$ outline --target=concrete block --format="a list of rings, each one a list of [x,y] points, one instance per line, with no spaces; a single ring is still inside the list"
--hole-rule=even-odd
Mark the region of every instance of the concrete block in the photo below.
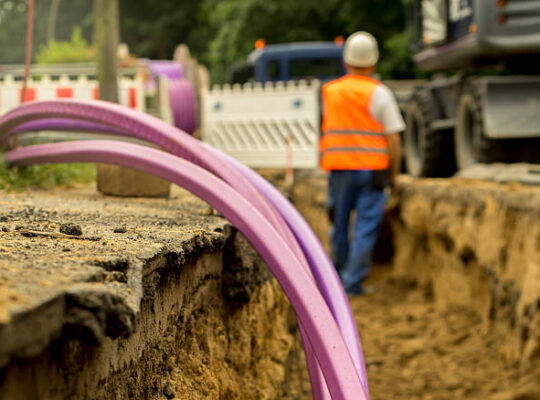
[[[137,170],[111,165],[103,164],[99,164],[97,172],[97,189],[102,193],[108,195],[127,197],[161,197],[165,198],[169,196],[170,190],[170,183],[159,178]]]

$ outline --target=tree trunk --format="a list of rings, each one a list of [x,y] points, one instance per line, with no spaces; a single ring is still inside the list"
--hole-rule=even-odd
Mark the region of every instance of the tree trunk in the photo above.
[[[99,86],[99,99],[118,103],[119,98],[118,93],[117,50],[119,42],[119,23],[118,0],[94,0],[95,36],[96,55]],[[97,171],[97,190],[107,195],[124,196],[169,197],[170,183],[148,174],[127,168],[100,164]]]
[[[51,7],[50,5],[48,20],[46,37],[47,41],[47,44],[49,44],[55,40],[55,30],[58,11],[61,0],[52,0]]]
[[[99,85],[99,98],[103,100],[114,102],[118,102],[117,65],[117,49],[119,41],[119,23],[118,0],[94,0],[94,20],[97,68]]]

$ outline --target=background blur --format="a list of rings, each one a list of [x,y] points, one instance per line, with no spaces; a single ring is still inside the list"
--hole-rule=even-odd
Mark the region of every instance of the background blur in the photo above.
[[[267,44],[300,41],[332,40],[337,36],[346,36],[357,30],[366,30],[371,32],[379,39],[382,55],[379,72],[383,78],[403,78],[414,77],[417,73],[413,68],[404,25],[403,1],[397,0],[323,0],[316,2],[309,0],[211,0],[189,1],[167,0],[120,0],[120,41],[127,43],[131,52],[138,58],[170,59],[177,44],[185,42],[199,62],[208,66],[214,82],[224,81],[226,68],[239,60],[244,60],[258,38],[264,38]],[[36,2],[33,60],[38,63],[56,63],[74,61],[90,61],[93,56],[92,47],[93,25],[93,0],[41,0]],[[0,64],[23,64],[28,0],[0,0]]]

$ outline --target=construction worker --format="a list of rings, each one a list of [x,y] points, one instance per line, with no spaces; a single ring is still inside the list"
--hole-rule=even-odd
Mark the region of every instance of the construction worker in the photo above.
[[[323,117],[320,145],[321,159],[321,168],[329,173],[328,206],[333,224],[331,231],[332,259],[348,294],[361,294],[365,292],[362,283],[370,270],[372,250],[376,240],[386,201],[385,187],[389,186],[395,189],[397,176],[401,165],[401,142],[399,132],[406,128],[391,90],[371,77],[375,70],[379,55],[376,38],[366,32],[355,32],[344,43],[343,59],[348,73],[341,78],[327,83],[322,87]],[[356,210],[356,219],[354,223],[353,238],[349,241],[349,222],[352,210]]]

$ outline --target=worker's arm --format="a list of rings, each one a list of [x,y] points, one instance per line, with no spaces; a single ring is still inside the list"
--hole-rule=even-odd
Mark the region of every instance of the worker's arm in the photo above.
[[[401,138],[400,133],[392,133],[387,135],[387,139],[388,147],[390,162],[390,183],[392,188],[395,189],[397,186],[397,181],[396,179],[399,174],[401,170],[402,159]]]
[[[401,146],[401,138],[399,133],[405,129],[405,123],[402,118],[398,104],[391,90],[383,84],[379,84],[373,93],[370,108],[371,114],[383,125],[386,136],[390,161],[390,184],[394,189],[396,186],[396,176],[400,173],[402,153]]]

